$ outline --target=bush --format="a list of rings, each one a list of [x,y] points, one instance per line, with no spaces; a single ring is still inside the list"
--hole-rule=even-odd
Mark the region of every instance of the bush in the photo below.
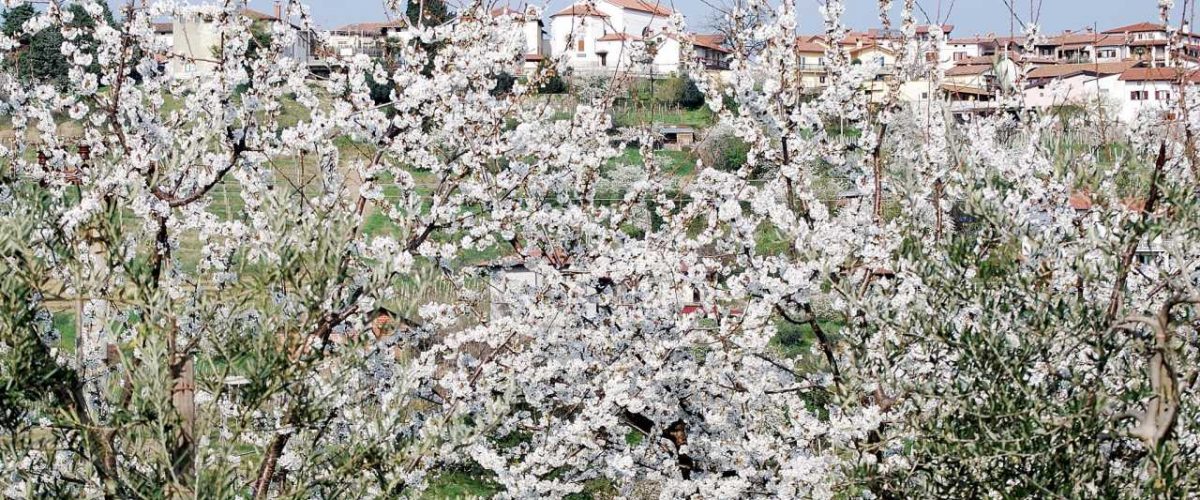
[[[734,171],[740,168],[746,163],[749,145],[735,135],[729,127],[719,126],[714,128],[695,149],[697,155],[704,165],[722,171]]]
[[[698,87],[693,79],[689,78],[684,78],[683,85],[679,99],[679,105],[689,109],[697,109],[701,107],[705,104],[706,98],[704,94]]]
[[[572,89],[581,102],[591,102],[604,96],[609,90],[610,78],[603,76],[583,76],[577,78],[572,81]]]
[[[559,75],[555,75],[548,78],[538,89],[538,94],[561,94],[567,92],[567,86],[564,80]]]
[[[366,81],[367,85],[370,90],[370,96],[373,102],[377,105],[382,105],[391,101],[391,94],[392,86],[391,82],[377,82],[371,72],[367,72],[366,77]]]
[[[653,93],[653,97],[656,103],[668,106],[678,106],[683,92],[684,84],[682,79],[677,77],[673,77],[664,79],[657,80],[652,83]]]
[[[488,92],[494,96],[502,96],[511,93],[513,87],[516,81],[516,77],[507,72],[501,72],[494,77],[495,81],[494,87]]]

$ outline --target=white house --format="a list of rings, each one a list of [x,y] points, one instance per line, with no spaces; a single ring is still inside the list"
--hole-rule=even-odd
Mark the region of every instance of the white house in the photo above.
[[[329,31],[327,35],[325,48],[329,56],[341,59],[349,59],[359,54],[364,54],[372,58],[381,57],[385,54],[388,44],[399,40],[407,24],[401,20],[396,20],[385,22],[368,22],[348,24]]]
[[[994,65],[989,63],[987,64],[979,64],[961,65],[953,67],[945,71],[943,80],[947,83],[969,87],[984,89],[989,87],[991,78],[994,76]]]
[[[1128,56],[1149,62],[1153,65],[1170,64],[1170,55],[1167,47],[1169,42],[1165,25],[1145,22],[1109,29],[1103,33],[1123,37]]]
[[[1179,81],[1190,88],[1200,82],[1200,74],[1193,70],[1178,68],[1148,67],[1133,67],[1120,74],[1119,79],[1120,84],[1119,89],[1121,100],[1120,120],[1126,123],[1131,123],[1144,113],[1165,113],[1178,103],[1180,89]]]
[[[1119,91],[1124,88],[1119,78],[1121,74],[1137,65],[1137,61],[1117,61],[1119,62],[1063,64],[1035,67],[1025,75],[1027,85],[1023,91],[1024,105],[1035,108],[1048,108],[1067,105],[1102,105],[1104,113],[1112,112],[1115,119],[1119,109],[1122,98]]]
[[[221,48],[221,33],[214,19],[207,15],[198,13],[187,17],[174,19],[172,29],[172,47],[171,68],[177,75],[185,77],[202,75],[212,72],[216,66],[216,56]],[[293,60],[307,63],[313,61],[312,49],[314,34],[288,22],[290,28],[297,31],[296,42],[284,51],[282,55]],[[277,2],[275,15],[271,15],[251,9],[241,9],[240,14],[254,23],[273,23],[281,18],[281,7]],[[269,32],[270,26],[262,28]]]
[[[536,69],[538,65],[550,56],[550,45],[547,39],[544,24],[534,9],[523,12],[506,7],[491,10],[491,16],[515,16],[521,24],[525,42],[525,48],[523,56],[523,71],[529,73]]]
[[[795,51],[800,66],[801,82],[804,87],[813,91],[824,87],[827,83],[827,72],[825,59],[827,46],[823,38],[819,36],[802,36],[796,42]]]
[[[984,54],[985,47],[989,44],[988,37],[982,37],[978,36],[969,38],[959,38],[947,40],[942,46],[939,52],[938,61],[939,69],[946,70],[964,60],[980,57]]]
[[[550,15],[550,53],[557,55],[566,55],[569,64],[573,69],[611,71],[617,68],[630,69],[628,56],[633,50],[631,43],[650,40],[668,26],[669,18],[673,13],[668,7],[640,0],[598,0],[592,5],[578,2]],[[656,66],[660,61],[643,61],[636,63]]]
[[[174,23],[170,22],[155,22],[153,25],[155,33],[155,40],[168,48],[172,48],[174,44]]]

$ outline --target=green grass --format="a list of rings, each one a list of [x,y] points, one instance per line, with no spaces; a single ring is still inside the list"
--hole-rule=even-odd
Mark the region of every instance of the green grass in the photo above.
[[[661,124],[689,126],[699,128],[706,128],[711,126],[716,122],[716,117],[709,108],[705,106],[695,109],[664,107],[654,105],[645,107],[627,105],[614,108],[614,125],[621,127],[631,127],[652,124]]]
[[[693,152],[689,151],[655,150],[654,157],[663,164],[664,169],[676,177],[689,177],[695,174],[695,166],[696,158]],[[635,147],[628,147],[618,156],[610,160],[607,168],[613,168],[619,165],[643,164],[643,160],[640,150]]]
[[[60,335],[60,345],[64,352],[71,353],[75,353],[75,343],[77,334],[76,327],[76,320],[74,312],[70,311],[61,311],[53,314],[52,319],[53,327],[59,331]]]
[[[784,237],[773,225],[764,222],[757,228],[755,237],[756,241],[756,249],[759,253],[769,255],[777,255],[787,251],[791,246],[792,242]]]
[[[815,333],[809,324],[798,325],[782,320],[776,322],[777,333],[770,344],[786,357],[800,357],[809,353],[816,339]],[[818,324],[827,335],[834,336],[839,332],[844,325],[840,321],[832,320],[818,320]]]
[[[473,473],[469,471],[453,470],[439,475],[431,481],[430,486],[421,497],[429,500],[438,499],[454,499],[484,497],[491,497],[500,491],[500,487],[494,483],[481,477],[481,473]]]

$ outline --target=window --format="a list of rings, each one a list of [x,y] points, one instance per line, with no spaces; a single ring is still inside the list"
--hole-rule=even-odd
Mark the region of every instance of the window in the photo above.
[[[1117,58],[1117,53],[1115,49],[1104,49],[1098,51],[1097,58]]]
[[[1131,91],[1130,95],[1130,99],[1134,101],[1148,100],[1149,96],[1149,92],[1144,90],[1136,91]]]
[[[1156,90],[1155,93],[1155,100],[1170,100],[1171,94],[1169,90]]]
[[[953,61],[959,61],[967,58],[967,53],[965,52],[956,52],[954,53],[953,54]]]
[[[823,75],[819,77],[819,83],[823,85],[826,84],[826,76]]]
[[[584,52],[585,50],[585,44],[584,40],[578,40],[576,46],[577,44],[577,51],[580,52]]]

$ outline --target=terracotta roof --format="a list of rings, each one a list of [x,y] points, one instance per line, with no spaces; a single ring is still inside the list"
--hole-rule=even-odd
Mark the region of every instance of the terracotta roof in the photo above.
[[[956,66],[973,65],[989,65],[994,63],[995,59],[995,55],[982,55],[980,56],[968,57],[954,61]]]
[[[992,35],[977,35],[970,37],[965,37],[949,39],[945,42],[948,44],[985,44],[994,42],[996,37]]]
[[[553,14],[549,17],[568,16],[593,17],[608,18],[610,16],[594,8],[594,6],[580,3],[581,4],[573,4],[564,9]]]
[[[1148,22],[1142,22],[1115,28],[1106,31],[1103,33],[1113,33],[1117,34],[1124,33],[1151,32],[1156,31],[1165,31],[1165,26],[1161,24],[1157,24]]]
[[[269,14],[253,9],[247,8],[243,8],[241,11],[242,15],[250,18],[256,20],[272,21],[277,20],[277,17],[271,14]]]
[[[855,32],[848,32],[842,42],[842,45],[858,45],[860,42],[865,45],[876,43],[876,38],[869,33]]]
[[[247,8],[243,8],[240,12],[242,15],[254,21],[280,21],[280,19],[273,15],[269,14],[253,9]],[[299,30],[305,29],[287,20],[283,20],[286,22],[293,28]]]
[[[1024,54],[1019,57],[1020,61],[1027,64],[1034,65],[1040,64],[1043,65],[1049,65],[1058,64],[1059,60],[1050,56],[1040,56],[1029,54]]]
[[[153,24],[155,33],[160,34],[164,34],[173,33],[173,22],[155,22]]]
[[[523,14],[519,11],[515,10],[508,6],[502,6],[504,7],[495,8],[490,11],[490,15],[495,17],[499,17],[507,15],[513,15],[520,16]]]
[[[663,0],[603,0],[625,9],[648,13],[663,17],[671,16],[673,13]]]
[[[541,54],[532,53],[524,54],[524,61],[541,61],[547,59]]]
[[[872,49],[890,54],[894,54],[894,51],[884,46],[871,43],[858,48],[854,48],[850,50],[850,54],[853,55]]]
[[[798,52],[803,52],[824,53],[826,49],[825,45],[823,43],[812,41],[798,40],[795,49]]]
[[[1011,44],[1024,44],[1026,37],[1014,36],[1009,37],[1003,36],[998,36],[992,33],[985,35],[977,35],[970,37],[965,37],[950,39],[945,43],[952,44],[991,44],[1002,45],[1006,43]]]
[[[977,65],[965,65],[952,67],[945,71],[945,76],[955,76],[978,75],[985,73],[993,68],[991,64],[979,64]]]
[[[1057,64],[1038,67],[1034,68],[1027,74],[1027,78],[1060,78],[1080,74],[1092,74],[1107,75],[1120,74],[1137,65],[1137,61],[1126,60],[1116,62],[1094,63]]]
[[[919,25],[915,27],[915,32],[918,34],[926,34],[930,32],[933,25]],[[954,25],[944,24],[940,26],[943,34],[948,34],[953,31]]]
[[[642,38],[639,36],[621,32],[607,33],[595,41],[624,41],[639,40]]]
[[[970,86],[945,83],[941,85],[942,90],[950,93],[965,94],[984,96],[988,96],[993,95],[987,90],[982,88]]]
[[[1200,73],[1195,70],[1184,70],[1180,68],[1159,68],[1134,67],[1122,72],[1119,79],[1123,81],[1149,81],[1168,82],[1175,81],[1182,77],[1185,81],[1193,83],[1200,82]]]
[[[366,22],[349,24],[339,27],[331,31],[342,32],[381,32],[386,28],[399,28],[404,26],[404,22],[400,20],[383,22]]]
[[[1120,45],[1124,44],[1125,40],[1123,36],[1118,35],[1091,33],[1070,33],[1052,37],[1053,44],[1063,46],[1103,46]]]
[[[730,52],[727,48],[722,45],[725,39],[725,35],[721,34],[693,34],[692,39],[692,45],[702,47],[722,52]]]

